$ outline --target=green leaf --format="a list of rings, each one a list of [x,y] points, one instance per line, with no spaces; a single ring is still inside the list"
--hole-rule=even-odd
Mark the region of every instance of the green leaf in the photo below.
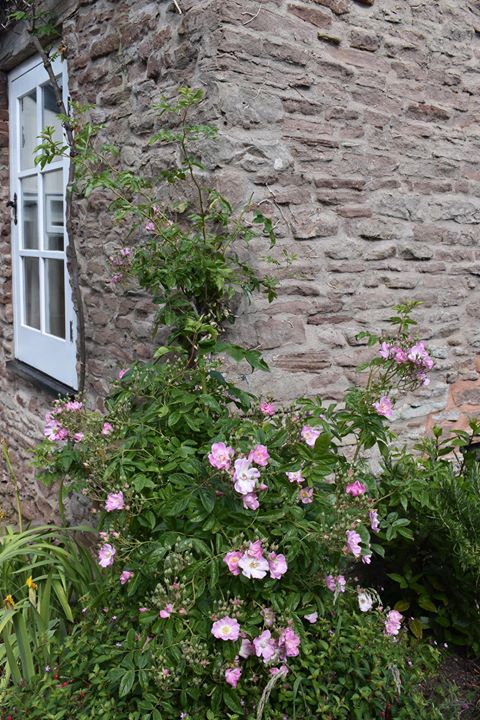
[[[423,629],[422,624],[416,619],[412,619],[414,620],[409,620],[408,625],[409,628],[414,636],[418,639],[422,639],[423,635]]]
[[[199,491],[200,500],[205,510],[209,514],[214,510],[216,498],[214,492],[201,488]]]
[[[228,708],[234,712],[239,714],[243,714],[243,709],[239,701],[238,696],[232,689],[228,688],[223,688],[223,699]]]
[[[17,663],[13,650],[11,643],[11,635],[4,628],[2,635],[4,646],[6,653],[8,664],[9,669],[15,683],[18,687],[22,682],[22,677],[19,669]]]
[[[132,688],[135,678],[135,670],[128,670],[123,676],[120,682],[119,691],[119,696],[122,697],[126,696]]]
[[[24,617],[22,613],[16,613],[13,619],[17,644],[23,672],[23,677],[26,682],[30,682],[33,678],[35,674],[33,659],[30,642]]]
[[[423,609],[432,612],[436,613],[437,612],[437,608],[433,602],[432,603],[431,599],[426,596],[420,596],[418,600],[418,605]]]
[[[64,588],[61,581],[55,578],[52,583],[54,591],[61,605],[67,619],[71,622],[74,620],[72,611]]]

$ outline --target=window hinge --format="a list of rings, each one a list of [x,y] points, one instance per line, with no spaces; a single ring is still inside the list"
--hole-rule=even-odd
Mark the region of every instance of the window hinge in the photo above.
[[[13,220],[15,225],[17,225],[17,193],[14,193],[14,195],[13,200],[9,200],[7,203],[7,207],[11,207],[13,210]]]
[[[73,321],[71,321],[69,322],[70,336],[70,342],[73,342]]]

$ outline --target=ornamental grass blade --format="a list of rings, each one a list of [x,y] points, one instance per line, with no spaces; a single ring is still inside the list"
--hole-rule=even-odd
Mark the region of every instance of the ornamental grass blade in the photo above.
[[[61,581],[55,578],[52,583],[55,594],[61,605],[64,612],[66,618],[71,622],[74,620],[73,615],[65,590]]]
[[[14,682],[17,686],[21,685],[22,681],[21,673],[20,673],[12,646],[10,642],[10,638],[15,636],[10,636],[8,632],[5,628],[2,633],[3,642],[6,655],[7,659],[8,667]]]
[[[35,674],[33,659],[25,620],[22,613],[16,613],[13,619],[13,623],[15,628],[15,632],[17,643],[18,651],[22,667],[24,681],[28,682],[32,680]]]

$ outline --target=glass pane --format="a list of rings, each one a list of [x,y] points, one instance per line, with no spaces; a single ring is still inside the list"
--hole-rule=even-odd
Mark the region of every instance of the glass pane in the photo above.
[[[59,250],[63,251],[64,245],[63,231],[64,223],[63,170],[57,170],[45,174],[44,178],[45,200],[45,249],[50,250]]]
[[[23,242],[22,247],[25,249],[34,249],[38,248],[38,202],[37,181],[37,177],[29,177],[21,180],[22,204],[23,228]]]
[[[39,143],[37,137],[38,133],[36,125],[36,90],[34,89],[27,95],[20,99],[20,166],[21,170],[29,169],[34,167],[34,149]]]
[[[46,295],[45,302],[46,321],[45,326],[45,331],[50,334],[61,338],[65,338],[65,299],[64,276],[64,260],[45,260],[45,291]]]
[[[42,87],[43,105],[43,128],[50,126],[54,127],[53,139],[56,141],[61,141],[63,134],[61,123],[58,117],[59,111],[54,91],[50,82]],[[62,79],[58,76],[57,80],[61,88]]]
[[[40,303],[39,280],[39,259],[32,257],[23,257],[24,302],[24,324],[36,329],[40,329]]]

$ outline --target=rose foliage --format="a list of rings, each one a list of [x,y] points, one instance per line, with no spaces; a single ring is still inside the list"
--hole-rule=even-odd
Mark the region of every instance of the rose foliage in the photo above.
[[[233,252],[232,243],[252,239],[256,223],[273,243],[271,223],[250,207],[236,216],[227,201],[201,185],[189,144],[208,132],[201,126],[187,126],[187,112],[202,101],[198,92],[184,89],[176,102],[162,101],[161,111],[179,122],[179,129],[160,132],[154,140],[180,149],[180,164],[163,171],[162,178],[176,189],[186,181],[197,196],[195,210],[189,193],[172,208],[161,204],[150,181],[135,179],[132,173],[105,171],[107,148],[99,158],[85,140],[85,153],[77,161],[83,170],[83,192],[116,187],[115,209],[121,221],[133,212],[138,244],[119,250],[114,286],[137,279],[159,304],[158,321],[172,327],[169,344],[159,347],[151,361],[121,369],[105,402],[105,414],[88,408],[85,398],[56,402],[46,419],[45,439],[35,455],[44,482],[61,481],[61,496],[80,491],[90,500],[98,527],[97,559],[102,578],[82,600],[82,609],[63,645],[33,686],[5,691],[3,703],[13,717],[142,720],[239,720],[412,718],[442,718],[418,689],[421,673],[435,665],[435,653],[427,646],[413,646],[408,638],[409,618],[393,607],[384,606],[378,592],[364,583],[365,569],[384,553],[385,538],[410,537],[409,521],[398,512],[385,512],[384,471],[391,462],[392,434],[388,425],[399,392],[427,385],[433,361],[425,345],[413,334],[412,303],[398,307],[388,334],[365,336],[373,350],[364,387],[349,390],[341,404],[325,404],[319,396],[281,407],[235,386],[223,370],[222,351],[265,371],[259,352],[219,342],[223,321],[231,319],[230,302],[239,289],[274,291],[272,282],[260,277]],[[48,134],[43,139],[43,152],[59,153]],[[373,472],[369,458],[375,451],[381,459],[380,470]]]

